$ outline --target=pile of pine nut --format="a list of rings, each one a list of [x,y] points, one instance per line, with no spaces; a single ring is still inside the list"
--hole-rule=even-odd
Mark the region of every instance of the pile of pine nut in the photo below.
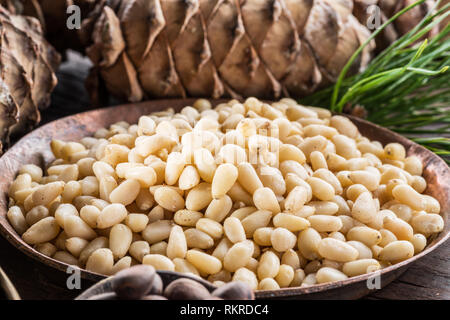
[[[355,125],[346,117],[331,114],[328,110],[298,105],[294,100],[286,98],[270,105],[249,97],[243,104],[235,99],[212,108],[209,100],[201,99],[177,113],[171,109],[140,117],[138,124],[116,123],[76,142],[52,141],[51,148],[56,159],[44,170],[34,164],[24,165],[9,189],[10,206],[7,216],[11,224],[24,240],[38,251],[57,260],[108,276],[136,264],[150,265],[159,270],[169,270],[201,276],[219,286],[231,281],[243,281],[255,290],[268,290],[336,281],[378,270],[409,258],[426,248],[428,237],[443,230],[444,225],[438,200],[423,193],[427,184],[422,176],[423,164],[417,156],[407,156],[404,147],[396,142],[383,146],[362,136]]]

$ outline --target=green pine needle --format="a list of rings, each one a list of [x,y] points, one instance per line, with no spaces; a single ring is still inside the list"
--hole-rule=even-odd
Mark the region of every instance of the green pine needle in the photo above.
[[[440,0],[423,20],[409,32],[395,42],[373,59],[364,71],[356,75],[346,78],[346,74],[357,57],[376,35],[401,15],[424,1],[420,0],[415,2],[394,16],[376,31],[372,35],[354,54],[343,69],[335,85],[317,92],[299,101],[303,104],[325,107],[337,112],[350,111],[356,106],[364,108],[367,112],[367,119],[402,134],[433,151],[450,163],[450,73],[448,69],[450,64],[450,25],[448,25],[432,38],[416,43],[422,39],[450,15],[450,3],[437,10]],[[425,139],[423,135],[433,136]]]

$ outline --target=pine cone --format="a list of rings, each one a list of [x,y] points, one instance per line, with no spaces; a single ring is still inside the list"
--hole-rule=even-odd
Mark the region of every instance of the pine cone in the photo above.
[[[376,39],[376,50],[379,52],[383,50],[400,37],[405,34],[417,25],[433,7],[436,1],[432,0],[428,0],[405,13],[382,31]],[[354,8],[353,13],[363,25],[368,26],[374,21],[373,13],[369,8],[372,6],[378,6],[381,15],[379,20],[380,20],[381,25],[398,12],[415,2],[417,0],[403,0],[399,1],[395,0],[354,0]],[[376,30],[369,27],[371,31]]]
[[[319,87],[334,81],[349,58],[369,35],[369,31],[361,25],[352,14],[352,1],[348,0],[248,0],[244,1],[226,0],[179,1],[167,0],[113,0],[101,1],[83,24],[82,34],[91,36],[87,53],[94,65],[93,76],[101,76],[111,94],[130,101],[138,101],[144,98],[197,96],[222,97],[256,96],[263,98],[276,98],[283,95],[298,97],[311,93]],[[353,66],[352,71],[356,72],[367,64],[371,55],[369,47]]]
[[[67,8],[72,5],[76,5],[80,8],[81,20],[85,18],[92,10],[95,6],[98,0],[0,0],[0,3],[12,13],[20,15],[31,16],[37,18],[40,22],[46,38],[59,52],[63,53],[67,49],[72,49],[82,52],[84,49],[76,29],[70,30],[66,27],[66,22],[68,17]]]
[[[50,101],[50,94],[57,82],[54,72],[60,61],[60,56],[46,41],[43,37],[39,22],[35,18],[13,15],[0,5],[0,28],[1,32],[0,47],[0,84],[1,88],[0,105],[0,152],[11,136],[16,136],[32,128],[40,119],[40,110],[48,106]]]

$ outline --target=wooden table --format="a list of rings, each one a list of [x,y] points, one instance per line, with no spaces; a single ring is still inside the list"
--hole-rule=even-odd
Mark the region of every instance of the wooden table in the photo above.
[[[401,277],[383,289],[376,290],[364,299],[435,299],[450,300],[450,240],[428,256],[422,259],[409,268]],[[66,286],[66,280],[69,275],[56,270],[50,270],[40,263],[20,252],[11,245],[4,239],[0,237],[0,264],[13,282],[23,299],[74,299],[81,291],[75,289],[70,291]],[[78,56],[69,53],[69,61],[63,64],[58,74],[59,83],[52,97],[52,106],[43,113],[43,123],[84,110],[89,108],[89,100],[83,83],[88,71],[89,63]],[[81,284],[83,290],[92,284],[83,280]]]

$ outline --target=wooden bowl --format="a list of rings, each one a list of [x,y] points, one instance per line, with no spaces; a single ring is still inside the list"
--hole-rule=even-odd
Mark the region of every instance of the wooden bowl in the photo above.
[[[4,299],[9,300],[21,300],[21,299],[16,289],[6,274],[0,266],[0,300]]]
[[[54,121],[35,130],[24,137],[5,153],[0,159],[0,170],[2,177],[0,184],[0,233],[19,250],[51,267],[65,272],[68,265],[43,255],[24,242],[7,221],[6,215],[8,206],[7,190],[22,164],[32,163],[43,166],[54,159],[48,143],[54,138],[64,140],[78,140],[85,136],[93,134],[98,129],[119,121],[124,120],[130,123],[136,123],[140,116],[149,113],[171,107],[178,111],[184,106],[192,104],[194,99],[177,100],[159,100],[100,109],[74,115]],[[450,170],[443,160],[433,153],[411,141],[395,133],[359,118],[348,116],[357,126],[362,134],[372,140],[377,140],[384,144],[395,142],[401,143],[406,149],[408,155],[416,155],[423,161],[424,165],[423,175],[428,184],[426,192],[436,198],[441,203],[441,214],[445,222],[445,228],[441,233],[433,237],[424,251],[409,259],[379,271],[379,282],[373,280],[374,274],[367,274],[355,277],[342,281],[299,288],[286,288],[274,291],[265,291],[257,292],[257,298],[268,299],[356,299],[368,294],[371,290],[367,284],[368,280],[378,289],[383,287],[398,277],[415,261],[430,253],[447,240],[450,235],[449,213],[450,209]],[[81,274],[84,279],[95,281],[102,280],[104,276],[82,269]],[[214,100],[214,105],[225,100]]]

